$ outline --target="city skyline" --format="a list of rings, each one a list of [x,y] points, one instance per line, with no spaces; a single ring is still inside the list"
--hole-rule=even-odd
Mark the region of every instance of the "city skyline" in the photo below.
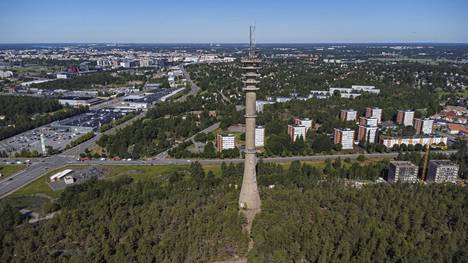
[[[183,1],[176,3],[141,1],[137,4],[126,1],[113,2],[103,1],[96,3],[89,1],[81,1],[77,3],[54,1],[7,1],[0,2],[0,9],[4,10],[0,22],[4,27],[0,28],[0,43],[245,43],[243,29],[253,23],[263,30],[259,34],[260,43],[468,43],[468,18],[464,15],[468,9],[468,3],[459,0],[445,1],[395,1],[383,3],[375,3],[369,0],[355,1],[310,2],[300,0],[283,3],[263,1],[237,1],[233,3],[218,3],[214,4],[210,1],[197,2]]]

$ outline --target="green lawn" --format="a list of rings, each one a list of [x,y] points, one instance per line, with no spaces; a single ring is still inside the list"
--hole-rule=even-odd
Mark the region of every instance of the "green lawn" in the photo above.
[[[157,165],[153,166],[145,165],[102,165],[101,167],[105,169],[109,173],[108,178],[121,175],[126,175],[132,178],[136,181],[142,181],[150,179],[160,175],[184,169],[188,169],[189,165]],[[84,165],[68,165],[70,166],[63,167],[59,169],[53,170],[40,177],[31,183],[25,186],[12,194],[13,197],[28,196],[40,194],[48,196],[52,198],[56,198],[60,195],[61,191],[52,191],[48,184],[50,176],[66,169],[79,170],[88,167]],[[206,171],[210,170],[218,176],[220,173],[220,165],[208,165],[204,167]]]
[[[109,165],[102,165],[98,166],[104,169],[108,175],[107,178],[123,175],[129,176],[138,182],[145,181],[158,176],[176,171],[185,170],[189,168],[189,165]],[[48,185],[49,179],[50,176],[65,169],[80,170],[89,166],[84,165],[69,165],[59,169],[53,170],[40,177],[31,183],[25,186],[11,195],[14,196],[25,196],[39,194],[47,195],[52,198],[56,198],[60,195],[61,191],[52,191]],[[205,172],[212,171],[215,175],[220,176],[221,172],[221,165],[204,165]],[[304,161],[300,163],[305,163],[322,169],[326,163],[323,161]],[[367,159],[361,164],[366,164],[379,161],[382,158],[378,158],[374,159]],[[288,161],[283,163],[279,163],[284,169],[288,169],[290,164]],[[22,166],[15,168],[19,170],[23,169]],[[345,162],[342,160],[344,165],[350,165]]]
[[[0,177],[0,179],[3,179],[12,175],[20,171],[25,169],[27,167],[24,165],[20,165],[14,164],[12,165],[0,165],[0,174],[1,174],[4,176]]]
[[[18,190],[11,195],[15,197],[34,195],[39,194],[46,195],[52,198],[56,198],[60,195],[61,191],[52,191],[48,184],[50,176],[58,172],[62,171],[66,169],[70,169],[77,170],[85,168],[85,166],[75,165],[71,165],[54,170],[48,172],[31,183]]]
[[[64,167],[54,170],[48,172],[34,181],[10,195],[5,199],[13,206],[19,208],[25,208],[42,214],[42,206],[54,199],[59,197],[63,190],[53,191],[48,184],[50,176],[66,169],[78,170],[87,168],[87,165],[69,165]],[[125,175],[130,177],[139,182],[155,178],[161,175],[177,171],[190,169],[188,165],[107,165],[97,166],[105,169],[108,178],[112,178],[116,176]],[[24,165],[9,165],[7,166],[0,166],[5,174],[11,174],[17,171],[24,169]],[[203,165],[206,172],[211,171],[217,176],[221,176],[221,165]],[[305,163],[320,168],[324,168],[325,161],[304,161],[300,163]],[[290,162],[279,163],[286,171],[289,168]],[[365,163],[375,162],[380,159],[366,159]],[[344,162],[345,165],[351,165]]]

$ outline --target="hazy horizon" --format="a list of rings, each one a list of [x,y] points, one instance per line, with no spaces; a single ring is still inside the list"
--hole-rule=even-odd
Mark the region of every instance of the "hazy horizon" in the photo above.
[[[143,0],[136,2],[123,0],[119,1],[110,1],[106,0],[94,2],[89,0],[74,2],[51,0],[38,1],[28,0],[15,1],[7,0],[0,2],[0,8],[3,12],[0,18],[0,43],[8,44],[27,43],[221,43],[245,43],[247,38],[248,25],[257,24],[257,39],[259,43],[422,43],[468,43],[468,2],[459,0],[438,1],[434,0],[394,1],[374,1],[370,0],[348,1],[341,0],[327,1],[312,1],[298,0],[273,2],[264,0],[249,1],[243,0],[233,2],[193,1],[183,0],[176,2],[159,2]]]

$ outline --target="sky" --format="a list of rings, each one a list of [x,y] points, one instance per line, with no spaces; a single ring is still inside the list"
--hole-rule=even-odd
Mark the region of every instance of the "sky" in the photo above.
[[[276,0],[132,0],[0,0],[0,43],[243,43],[247,42],[249,25],[255,24],[257,28],[257,43],[391,43],[423,42],[468,43],[468,0]]]

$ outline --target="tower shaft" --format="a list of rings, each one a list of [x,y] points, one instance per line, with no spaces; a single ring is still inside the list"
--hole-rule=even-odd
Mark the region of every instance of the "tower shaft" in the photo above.
[[[255,28],[250,26],[250,46],[248,58],[243,59],[242,61],[244,65],[243,69],[245,70],[244,78],[244,89],[246,100],[245,115],[246,133],[245,156],[243,181],[240,194],[239,203],[240,208],[250,210],[260,210],[261,204],[256,177],[256,166],[257,160],[256,156],[255,139],[256,117],[256,88],[259,65],[260,60],[256,57],[255,50]]]

